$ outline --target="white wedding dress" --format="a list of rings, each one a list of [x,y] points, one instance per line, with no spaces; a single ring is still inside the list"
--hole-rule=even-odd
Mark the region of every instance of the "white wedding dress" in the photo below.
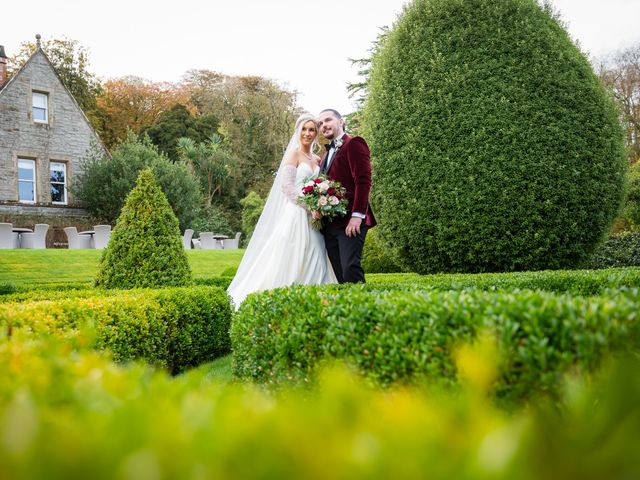
[[[256,246],[253,237],[247,251],[253,249],[249,264],[242,262],[235,277],[227,290],[237,309],[248,294],[253,292],[294,285],[308,285],[338,283],[328,258],[322,234],[310,226],[308,212],[296,203],[296,198],[301,191],[304,180],[319,174],[319,166],[314,169],[305,163],[301,163],[296,167],[290,165],[284,167],[283,178],[281,187],[286,198],[272,231]]]

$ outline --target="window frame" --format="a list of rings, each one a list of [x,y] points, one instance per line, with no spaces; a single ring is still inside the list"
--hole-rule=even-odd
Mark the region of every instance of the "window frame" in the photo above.
[[[55,205],[68,205],[68,191],[67,187],[68,183],[68,167],[67,162],[56,160],[50,160],[49,165],[49,182],[51,197],[51,203]],[[54,182],[51,177],[52,169],[53,165],[63,165],[64,178],[64,182]],[[63,191],[63,200],[61,203],[53,200],[52,186],[55,185],[62,185]]]
[[[17,162],[17,168],[18,190],[18,200],[20,203],[31,204],[37,204],[37,169],[36,160],[31,158],[18,157]],[[25,200],[20,198],[20,183],[28,182],[33,184],[33,200]],[[33,180],[25,180],[20,178],[20,162],[29,162],[32,166],[33,176]]]
[[[49,124],[49,93],[40,91],[34,90],[32,91],[31,112],[32,119],[34,123],[45,124]],[[42,107],[36,106],[35,101],[36,96],[42,96],[45,100],[45,104],[44,108]],[[34,113],[36,109],[43,110],[45,119],[44,120],[38,119]]]

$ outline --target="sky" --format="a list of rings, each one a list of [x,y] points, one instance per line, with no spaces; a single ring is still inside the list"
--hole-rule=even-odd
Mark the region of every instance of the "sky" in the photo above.
[[[256,75],[272,79],[287,89],[298,91],[298,104],[312,114],[330,106],[346,114],[354,109],[346,90],[347,83],[358,81],[357,69],[349,60],[366,57],[381,28],[392,25],[402,10],[407,0],[325,0],[312,2],[297,0],[114,0],[98,2],[94,0],[39,0],[15,1],[3,2],[0,20],[0,42],[9,56],[16,54],[22,41],[34,41],[36,32],[45,40],[64,38],[75,40],[89,51],[90,70],[104,80],[129,75],[139,76],[154,82],[178,82],[189,69],[207,69],[230,75]],[[640,12],[640,0],[551,0],[568,27],[569,32],[591,58],[603,58],[616,51],[640,43],[640,29],[636,27]]]

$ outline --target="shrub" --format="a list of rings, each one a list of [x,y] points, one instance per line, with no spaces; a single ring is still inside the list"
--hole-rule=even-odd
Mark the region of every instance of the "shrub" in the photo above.
[[[28,343],[17,347],[7,342],[0,344],[0,362],[4,367],[0,389],[0,412],[7,441],[0,442],[0,459],[5,479],[67,479],[160,478],[169,480],[189,478],[407,478],[522,480],[568,478],[573,479],[636,478],[640,463],[637,453],[640,411],[640,376],[631,374],[640,368],[637,360],[615,365],[593,379],[572,378],[567,382],[561,408],[539,401],[529,408],[507,413],[493,406],[477,383],[478,371],[491,369],[483,355],[472,354],[480,360],[474,373],[454,394],[401,389],[388,393],[369,388],[342,368],[323,372],[321,387],[308,392],[287,390],[285,395],[276,396],[249,385],[223,385],[198,372],[172,378],[139,365],[118,368],[96,354],[69,355],[64,346]]]
[[[378,384],[409,383],[422,380],[455,382],[456,375],[452,352],[462,342],[470,342],[482,331],[489,331],[497,340],[500,352],[500,376],[493,388],[494,394],[503,401],[523,400],[543,391],[554,393],[561,376],[571,367],[590,370],[602,362],[605,352],[638,346],[640,327],[635,311],[640,307],[637,290],[627,295],[586,298],[532,291],[486,292],[477,290],[455,291],[419,291],[377,290],[369,286],[331,287],[297,287],[253,294],[243,303],[233,321],[230,333],[234,354],[234,375],[266,383],[307,382],[312,379],[319,365],[329,358],[345,360]]]
[[[251,237],[264,207],[265,200],[260,197],[256,192],[252,191],[240,201],[242,207],[242,227],[245,234],[245,243],[247,244]]]
[[[404,267],[420,273],[512,271],[565,268],[577,265],[591,253],[609,229],[622,201],[626,157],[622,132],[614,104],[599,83],[586,57],[580,52],[547,7],[540,7],[535,0],[416,0],[409,5],[373,56],[363,123],[371,147],[374,176],[372,202],[379,221],[379,233],[386,242],[395,246],[394,253]]]
[[[0,316],[3,330],[11,336],[24,334],[35,338],[50,335],[64,339],[77,338],[79,344],[87,344],[93,348],[109,350],[116,361],[121,362],[140,359],[165,368],[174,373],[228,354],[230,350],[228,331],[230,326],[231,310],[228,297],[222,289],[213,287],[193,287],[158,290],[134,290],[110,296],[87,296],[79,295],[75,298],[0,304]]]
[[[164,194],[156,182],[151,169],[145,169],[140,173],[136,186],[128,196],[111,237],[109,244],[102,255],[96,280],[96,286],[112,288],[155,287],[188,285],[191,281],[191,272],[183,246],[177,219],[172,211]]]
[[[203,201],[198,181],[184,164],[173,163],[160,153],[147,137],[139,138],[130,132],[126,140],[114,150],[111,157],[104,156],[101,150],[93,150],[83,161],[83,172],[72,186],[71,190],[80,203],[94,216],[109,224],[114,224],[120,213],[128,194],[134,186],[141,170],[150,167],[153,171],[179,221],[182,230],[189,227]]]
[[[508,273],[466,274],[409,275],[405,274],[395,274],[371,275],[366,278],[374,289],[394,289],[403,288],[423,290],[427,289],[440,291],[478,289],[488,291],[512,291],[520,289],[527,289],[558,293],[569,293],[577,295],[595,295],[618,291],[640,289],[640,269],[634,268],[614,268],[598,271],[582,270],[560,271],[516,272]]]
[[[203,208],[194,220],[191,225],[194,231],[194,239],[202,232],[212,232],[232,236],[233,232],[225,215],[217,208],[212,206],[213,207]]]
[[[585,267],[590,268],[604,268],[634,266],[640,266],[640,232],[623,232],[623,233],[611,236],[596,250],[591,258],[586,262]]]
[[[387,252],[386,248],[382,244],[378,236],[377,229],[373,228],[367,232],[365,243],[362,255],[362,266],[366,273],[389,273],[404,271],[393,259]]]
[[[630,167],[628,175],[628,186],[627,197],[622,215],[636,231],[640,230],[640,162],[639,162]]]

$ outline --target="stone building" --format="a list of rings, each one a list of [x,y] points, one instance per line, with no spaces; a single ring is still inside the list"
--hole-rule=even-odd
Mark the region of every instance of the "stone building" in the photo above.
[[[104,148],[86,116],[54,70],[53,66],[41,48],[38,35],[37,49],[24,65],[9,79],[7,75],[7,59],[4,48],[0,45],[0,221],[9,221],[20,227],[32,227],[36,223],[47,223],[51,225],[47,240],[48,246],[62,246],[66,241],[66,236],[60,230],[65,226],[87,226],[90,222],[86,212],[75,205],[73,195],[69,188],[72,181],[81,171],[80,162],[92,145],[98,145]]]

